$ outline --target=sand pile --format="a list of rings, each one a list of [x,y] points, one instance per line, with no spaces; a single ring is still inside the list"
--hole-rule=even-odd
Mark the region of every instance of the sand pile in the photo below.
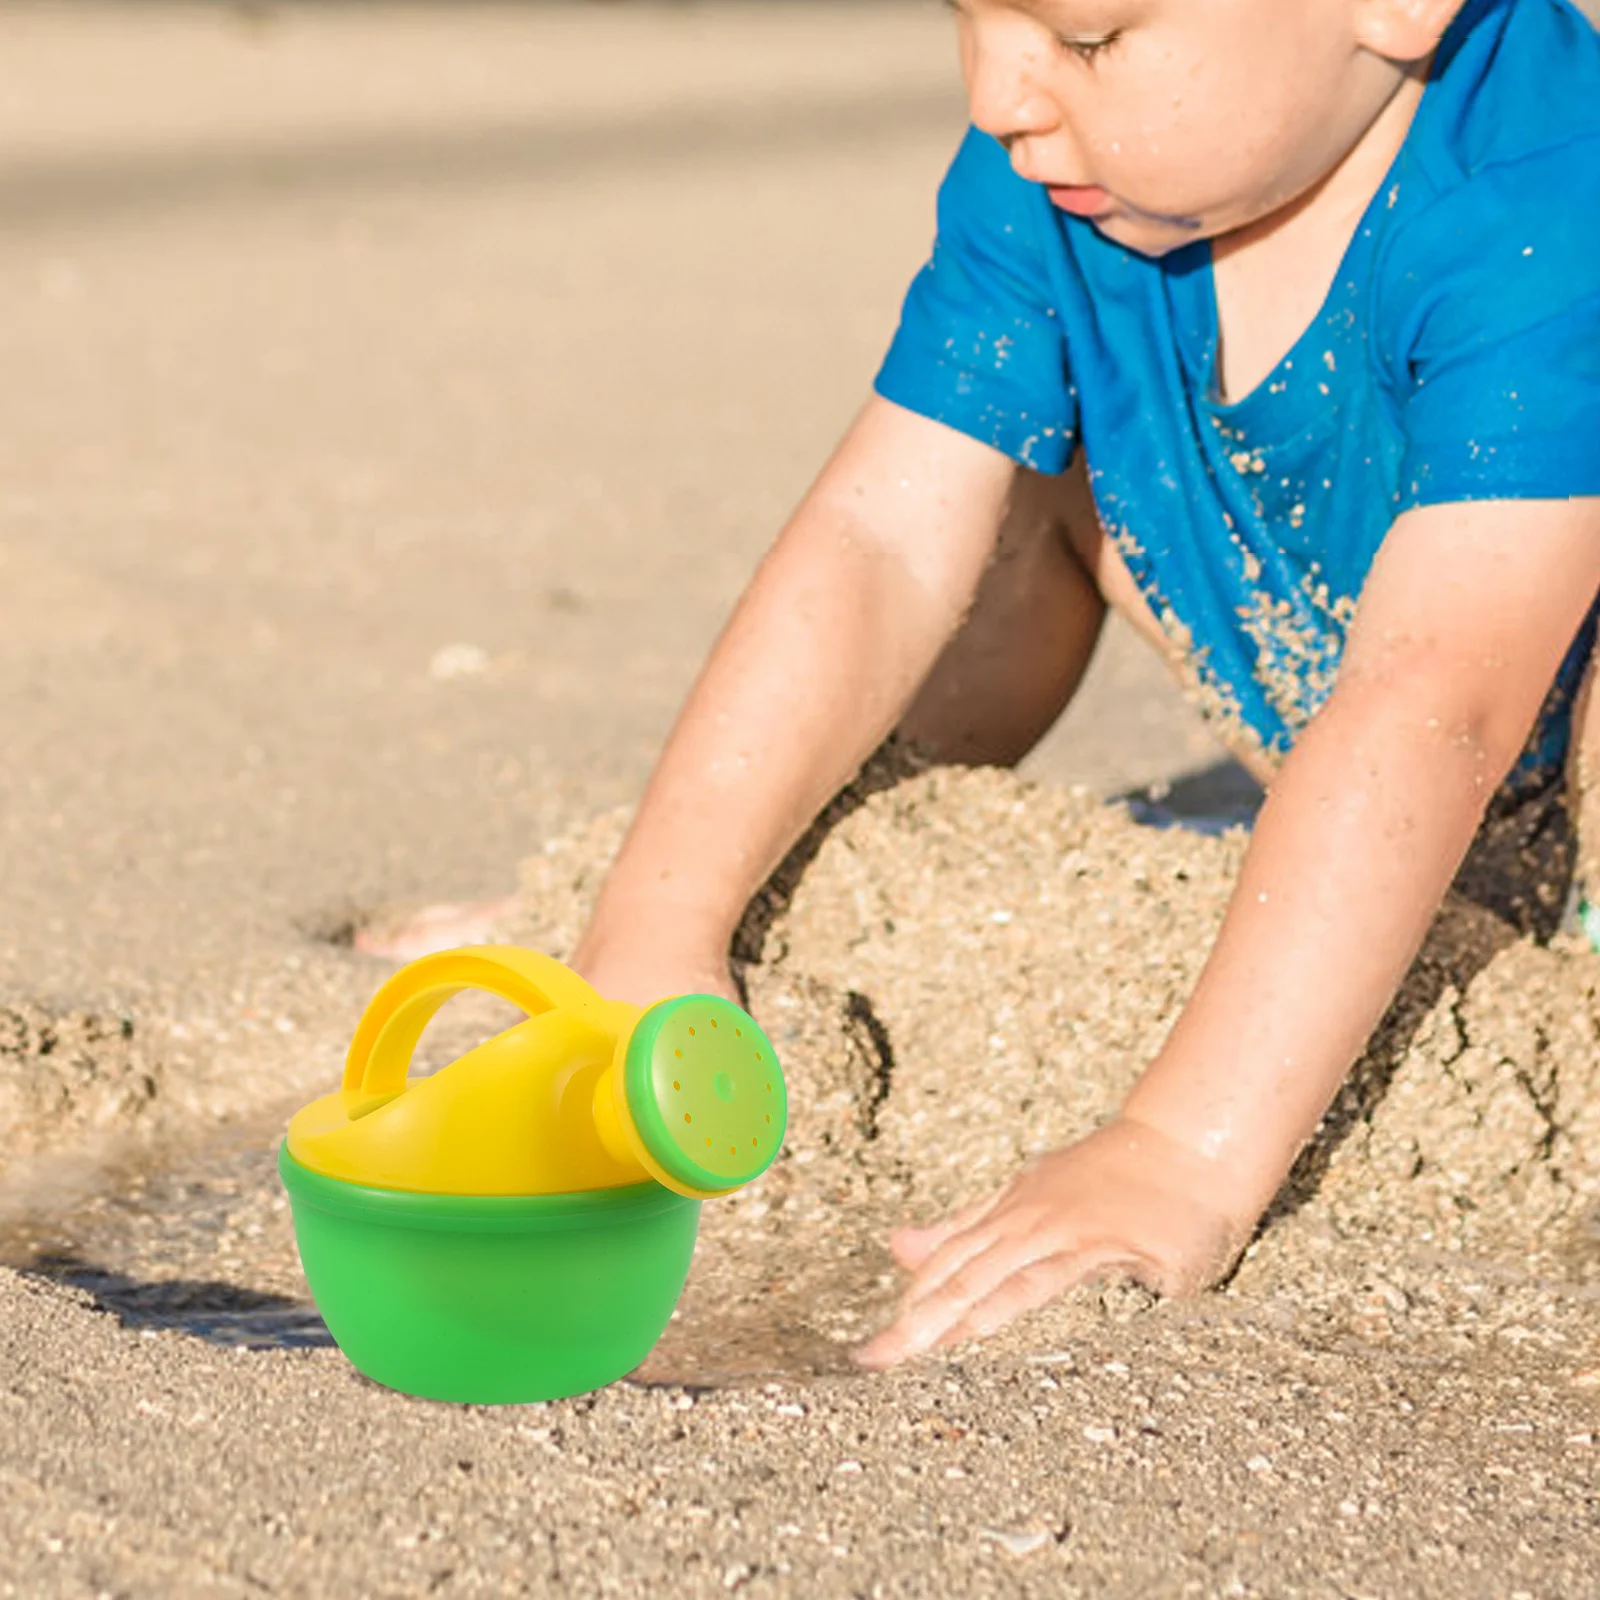
[[[163,1070],[143,1052],[131,1018],[79,1012],[58,1014],[26,1001],[0,1007],[0,1128],[7,1129],[6,1148],[0,1158],[0,1175],[62,1145],[82,1146],[114,1132],[120,1134],[145,1119],[160,1093]]]
[[[792,1084],[793,1124],[784,1156],[755,1192],[707,1211],[706,1226],[723,1241],[717,1315],[736,1323],[735,1301],[764,1300],[764,1322],[842,1341],[881,1314],[893,1280],[881,1240],[890,1221],[929,1217],[996,1188],[1030,1156],[1083,1133],[1109,1114],[1160,1043],[1194,984],[1219,924],[1246,839],[1149,830],[1087,795],[1034,787],[1005,772],[939,769],[845,798],[826,837],[814,838],[756,906],[740,935],[752,1007],[777,1042]],[[1456,1255],[1572,1280],[1600,1270],[1593,1221],[1600,1180],[1600,960],[1574,944],[1539,948],[1478,907],[1451,900],[1398,1000],[1296,1170],[1236,1282],[1247,1292],[1299,1284],[1342,1243],[1386,1286],[1400,1261]],[[532,943],[568,951],[626,821],[615,814],[554,845],[526,868]]]

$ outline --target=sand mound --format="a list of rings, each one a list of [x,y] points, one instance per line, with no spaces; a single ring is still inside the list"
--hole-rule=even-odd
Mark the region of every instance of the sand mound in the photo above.
[[[0,1225],[62,1206],[94,1186],[104,1161],[147,1140],[168,1110],[170,1081],[166,1064],[152,1057],[130,1017],[79,1011],[60,1012],[25,1000],[0,1006],[0,1178]]]
[[[159,1094],[160,1070],[146,1059],[135,1038],[132,1020],[77,1012],[59,1015],[27,1002],[0,1007],[0,1126],[8,1130],[5,1153],[6,1163],[22,1163],[59,1144],[83,1142],[142,1119]]]
[[[939,769],[846,797],[825,836],[811,839],[751,914],[741,935],[752,1007],[776,1039],[792,1083],[793,1126],[784,1157],[757,1189],[735,1204],[708,1209],[707,1225],[748,1262],[744,1292],[793,1296],[810,1326],[842,1339],[890,1281],[880,1239],[889,1220],[930,1216],[993,1189],[1030,1156],[1083,1133],[1108,1114],[1158,1047],[1195,982],[1225,907],[1246,840],[1154,831],[1086,795],[1034,787],[1005,772]],[[1239,1281],[1264,1287],[1298,1280],[1331,1237],[1376,1263],[1409,1251],[1468,1253],[1571,1278],[1595,1267],[1592,1213],[1600,1183],[1600,959],[1574,946],[1538,947],[1474,905],[1449,903],[1408,982],[1285,1189]],[[615,814],[554,845],[526,869],[534,942],[567,951],[626,821]]]

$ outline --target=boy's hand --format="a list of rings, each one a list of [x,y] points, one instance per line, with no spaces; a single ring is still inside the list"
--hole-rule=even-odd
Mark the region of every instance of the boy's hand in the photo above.
[[[1155,1130],[1123,1117],[1067,1148],[1049,1153],[1024,1170],[996,1196],[930,1227],[897,1230],[890,1241],[895,1258],[914,1275],[895,1322],[856,1354],[860,1364],[885,1368],[936,1347],[985,1336],[1079,1283],[1110,1272],[1125,1273],[1164,1295],[1194,1292],[1216,1281],[1233,1261],[1255,1220],[1230,1216],[1220,1201],[1226,1177],[1218,1167]]]

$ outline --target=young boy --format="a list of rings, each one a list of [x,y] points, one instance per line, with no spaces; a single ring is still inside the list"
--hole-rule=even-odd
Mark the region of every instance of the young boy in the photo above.
[[[984,1204],[891,1241],[911,1280],[897,1319],[861,1355],[879,1366],[994,1329],[1089,1276],[1120,1268],[1171,1294],[1214,1282],[1246,1240],[1393,995],[1486,816],[1535,853],[1561,795],[1600,584],[1600,37],[1565,0],[957,0],[957,21],[973,125],[940,192],[938,239],[868,403],[743,596],[680,718],[574,959],[600,990],[637,1001],[689,990],[731,992],[725,952],[746,901],[812,817],[892,730],[954,761],[1015,762],[1057,718],[1083,675],[1107,606],[1118,608],[1184,676],[1269,793],[1216,946],[1187,1008],[1115,1121],[1030,1166]],[[1522,907],[1527,926],[1550,926],[1536,898]]]

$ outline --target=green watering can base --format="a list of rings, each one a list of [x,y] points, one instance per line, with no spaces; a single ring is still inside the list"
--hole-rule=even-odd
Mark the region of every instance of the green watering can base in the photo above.
[[[306,1277],[330,1333],[356,1367],[379,1384],[422,1398],[477,1403],[522,1403],[563,1398],[605,1386],[638,1366],[662,1335],[685,1283],[696,1240],[700,1203],[651,1182],[617,1188],[523,1197],[437,1195],[368,1187],[322,1175],[300,1164],[284,1146],[279,1157]]]
[[[759,1176],[779,1152],[787,1119],[786,1088],[772,1045],[751,1016],[718,995],[684,995],[645,1008],[604,998],[571,969],[539,951],[478,945],[424,957],[386,978],[357,1024],[339,1088],[296,1112],[279,1158],[306,1278],[329,1332],[358,1370],[385,1386],[425,1398],[483,1404],[544,1401],[590,1391],[622,1378],[644,1360],[664,1331],[689,1274],[702,1200],[730,1193]],[[515,1004],[527,1018],[428,1077],[409,1075],[417,1042],[442,1005],[464,990],[482,990]]]

